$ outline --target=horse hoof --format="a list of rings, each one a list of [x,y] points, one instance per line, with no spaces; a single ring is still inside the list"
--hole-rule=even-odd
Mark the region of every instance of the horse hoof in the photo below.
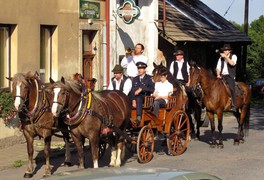
[[[240,139],[239,143],[240,142],[242,144],[246,141],[244,139]]]
[[[114,165],[108,165],[108,167],[114,167]]]
[[[72,166],[71,162],[64,162],[63,166],[66,167],[71,167]]]
[[[33,174],[31,173],[25,173],[24,176],[24,178],[32,178],[33,176]]]
[[[215,144],[211,144],[210,147],[211,148],[216,148],[216,145]]]
[[[235,140],[233,145],[238,146],[239,144],[240,143],[236,141]]]
[[[51,174],[49,172],[48,174],[44,174],[43,177],[44,178],[51,176]]]
[[[222,149],[224,148],[224,145],[223,144],[219,144],[217,147],[217,148]]]

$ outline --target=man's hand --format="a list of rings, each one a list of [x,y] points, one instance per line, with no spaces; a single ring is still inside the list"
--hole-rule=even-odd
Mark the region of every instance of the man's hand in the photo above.
[[[135,108],[136,108],[136,100],[133,100],[132,103],[132,107]]]
[[[221,75],[217,75],[218,80],[219,79],[222,79]]]
[[[139,89],[135,91],[135,95],[141,94],[140,93],[142,90],[142,88],[139,88]]]

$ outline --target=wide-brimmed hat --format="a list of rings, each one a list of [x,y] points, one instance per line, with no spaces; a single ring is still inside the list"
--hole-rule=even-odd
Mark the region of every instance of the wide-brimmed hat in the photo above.
[[[123,67],[120,65],[116,65],[112,71],[114,73],[123,73]]]
[[[224,44],[222,48],[221,47],[222,52],[224,50],[231,50],[231,48],[230,44]]]
[[[178,50],[172,54],[175,56],[176,55],[184,55],[184,52],[182,50]]]
[[[137,68],[146,68],[147,66],[148,65],[143,62],[137,62],[136,64]]]

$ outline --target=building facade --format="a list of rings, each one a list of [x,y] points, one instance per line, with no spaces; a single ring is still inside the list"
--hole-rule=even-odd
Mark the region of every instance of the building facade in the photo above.
[[[10,87],[10,83],[4,78],[20,72],[36,71],[40,73],[41,78],[44,82],[48,82],[49,76],[58,81],[63,75],[66,79],[70,79],[74,73],[81,73],[87,79],[93,78],[97,79],[96,89],[102,89],[107,86],[112,75],[111,70],[120,60],[125,53],[125,47],[133,48],[139,42],[146,46],[144,54],[149,58],[151,67],[158,44],[158,31],[155,22],[158,17],[158,0],[141,0],[133,1],[135,7],[139,8],[140,12],[136,18],[134,18],[132,23],[126,23],[118,11],[117,11],[126,1],[122,0],[80,0],[76,1],[54,0],[39,1],[31,0],[14,0],[10,1],[0,0],[1,9],[0,14],[0,88],[6,88]]]

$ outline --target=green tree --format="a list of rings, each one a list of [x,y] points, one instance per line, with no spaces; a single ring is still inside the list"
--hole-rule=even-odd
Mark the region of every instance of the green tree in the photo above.
[[[249,36],[252,40],[252,44],[248,47],[248,55],[247,68],[248,80],[252,82],[254,82],[257,78],[264,77],[264,16],[262,15],[256,20],[251,23],[249,29]]]

